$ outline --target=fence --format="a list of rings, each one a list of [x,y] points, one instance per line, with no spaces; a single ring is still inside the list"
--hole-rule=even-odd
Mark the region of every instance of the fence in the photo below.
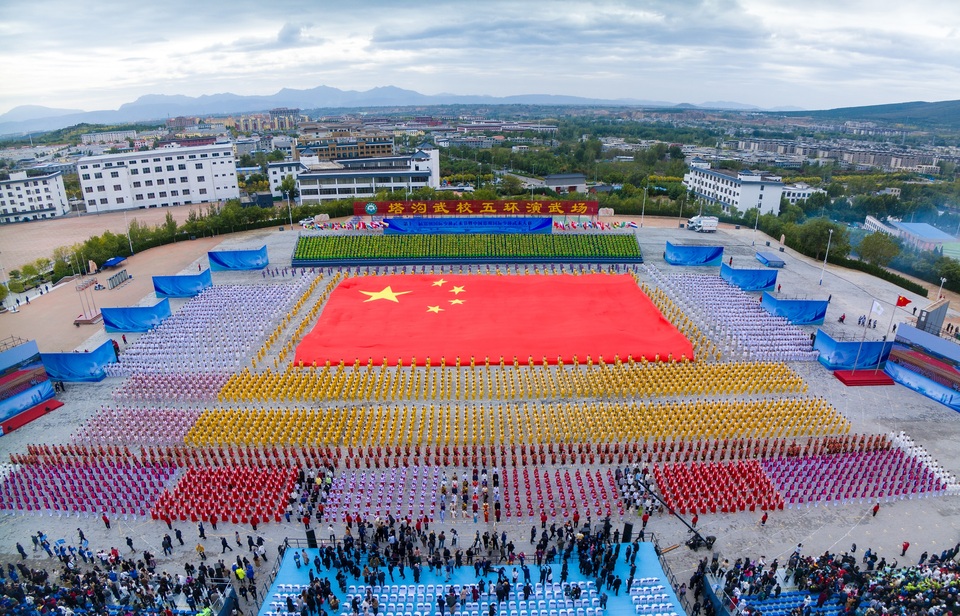
[[[131,278],[126,269],[125,269],[109,277],[108,282],[108,289],[113,289],[119,286],[124,283]]]

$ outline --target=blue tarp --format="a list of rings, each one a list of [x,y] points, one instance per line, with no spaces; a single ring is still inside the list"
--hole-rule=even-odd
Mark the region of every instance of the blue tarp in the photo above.
[[[212,277],[209,268],[200,274],[192,275],[160,276],[152,276],[153,284],[156,295],[161,298],[168,297],[193,297],[199,294],[203,290],[212,286]]]
[[[55,380],[70,382],[95,382],[103,380],[106,374],[104,369],[106,365],[117,361],[112,341],[107,340],[99,347],[90,353],[42,353],[41,358],[45,368],[50,377]]]
[[[255,270],[265,268],[269,263],[266,245],[256,250],[216,251],[208,252],[208,257],[210,264],[210,268],[214,271],[237,270]]]
[[[822,324],[827,310],[828,302],[824,300],[788,300],[775,298],[767,292],[763,292],[761,306],[771,314],[786,318],[791,324],[800,325]]]
[[[888,362],[883,371],[900,384],[940,403],[956,411],[960,411],[960,393],[893,362]]]
[[[771,252],[757,252],[756,255],[757,260],[768,267],[775,268],[780,268],[784,267],[785,263],[782,258],[777,255],[777,253]]]
[[[127,259],[126,258],[117,256],[118,257],[113,257],[109,259],[104,263],[102,267],[113,267],[118,265]]]
[[[152,307],[126,307],[102,308],[101,312],[106,332],[145,332],[160,324],[163,320],[171,315],[169,300],[165,298]]]
[[[764,269],[734,269],[725,263],[721,264],[720,275],[723,280],[745,291],[754,291],[771,290],[775,287],[777,278],[777,271]]]
[[[665,260],[672,265],[682,265],[686,266],[705,265],[709,266],[721,264],[723,253],[723,246],[675,245],[667,240],[664,255]]]
[[[814,344],[814,350],[819,351],[818,361],[827,368],[831,370],[844,370],[874,368],[881,362],[886,362],[894,342],[865,341],[862,345],[859,341],[836,341],[821,329],[817,332]]]
[[[552,232],[552,219],[548,217],[493,217],[489,218],[473,217],[469,218],[451,217],[440,217],[436,218],[396,218],[386,219],[385,234],[508,234],[512,233],[535,234],[548,234]]]

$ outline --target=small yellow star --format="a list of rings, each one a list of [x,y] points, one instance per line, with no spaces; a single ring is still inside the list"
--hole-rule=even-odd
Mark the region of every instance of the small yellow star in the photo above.
[[[465,300],[459,299],[448,300],[453,305],[461,305],[465,303]]]
[[[410,291],[400,292],[394,292],[390,286],[388,286],[382,290],[377,292],[365,291],[360,291],[361,293],[369,296],[369,298],[363,301],[364,303],[382,299],[394,302],[399,303],[397,298],[398,296],[410,293]]]
[[[455,293],[453,294],[457,295],[460,293],[465,291],[463,286],[454,286],[451,290],[450,292]]]
[[[428,306],[427,308],[427,312],[430,312],[440,314],[438,313],[444,310],[439,307],[439,305],[435,306]]]
[[[441,278],[442,279],[437,280],[432,283],[432,286],[443,287],[441,286],[447,282],[447,281]]]

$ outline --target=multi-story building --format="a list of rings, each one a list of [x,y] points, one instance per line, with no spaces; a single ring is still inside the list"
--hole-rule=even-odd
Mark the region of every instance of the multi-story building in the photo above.
[[[26,171],[12,172],[9,179],[0,181],[0,224],[52,218],[67,214],[70,210],[61,172],[29,177]]]
[[[783,198],[793,205],[800,201],[805,201],[810,198],[813,194],[822,193],[827,193],[824,189],[812,187],[804,183],[783,186]]]
[[[81,135],[81,140],[83,144],[100,143],[111,143],[136,139],[138,133],[134,130],[126,130],[122,131],[113,131],[97,133],[90,133]]]
[[[299,163],[303,166],[296,175],[301,202],[305,204],[340,199],[369,198],[381,190],[403,190],[410,191],[425,187],[440,188],[440,174],[439,151],[431,147],[424,147],[411,155],[328,161],[321,161],[315,157],[304,157],[302,153]],[[274,177],[271,170],[271,189],[274,185]]]
[[[394,138],[389,135],[372,135],[365,137],[330,137],[315,139],[298,146],[298,157],[303,155],[303,151],[309,149],[312,155],[321,160],[338,160],[350,158],[365,158],[391,156],[395,154]]]
[[[693,159],[683,181],[684,186],[698,197],[722,206],[726,212],[735,207],[740,213],[757,207],[761,214],[771,213],[778,214],[784,185],[779,176],[765,175],[759,172],[746,170],[736,171],[711,169],[710,164],[700,159]]]
[[[292,176],[295,182],[300,174],[307,171],[307,167],[299,161],[282,161],[268,163],[268,178],[272,195],[276,198],[283,197],[283,191],[280,185],[287,176]]]
[[[77,164],[83,198],[88,212],[110,211],[134,208],[147,208],[226,200],[239,197],[234,153],[232,144],[213,145],[183,148],[173,147],[147,151],[103,155],[81,158]]]
[[[250,155],[254,152],[259,150],[261,146],[261,142],[259,136],[254,136],[250,137],[237,139],[234,145],[236,156]]]
[[[274,151],[278,150],[282,151],[287,159],[294,159],[297,145],[297,138],[285,135],[281,135],[277,136],[273,136],[270,141],[270,150]]]

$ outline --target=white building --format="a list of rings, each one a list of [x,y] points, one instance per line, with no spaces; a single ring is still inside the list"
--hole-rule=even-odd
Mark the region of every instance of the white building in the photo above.
[[[810,198],[813,194],[821,193],[825,194],[827,192],[824,189],[811,187],[805,183],[797,183],[799,184],[786,185],[783,190],[783,198],[793,205],[800,201],[805,201]]]
[[[137,132],[134,130],[125,130],[121,131],[112,131],[96,133],[89,133],[81,135],[81,140],[83,144],[101,143],[111,143],[137,139]]]
[[[764,175],[755,171],[742,170],[738,172],[725,170],[712,170],[706,162],[698,161],[697,165],[692,165],[684,177],[683,183],[686,188],[700,198],[721,205],[726,212],[735,207],[740,213],[758,207],[761,214],[773,213],[778,214],[784,187],[780,177]]]
[[[285,135],[271,137],[271,144],[270,148],[271,152],[278,150],[282,151],[287,159],[293,159],[298,142],[297,138]]]
[[[424,187],[440,188],[440,171],[439,150],[425,145],[412,155],[369,158],[345,159],[334,161],[321,161],[304,156],[305,152],[301,152],[300,161],[302,167],[295,174],[301,202],[305,204],[341,199],[367,198],[382,190],[414,190]],[[286,174],[279,167],[274,177],[272,165],[269,172],[272,191],[275,177],[281,178]]]
[[[285,177],[292,175],[295,182],[300,174],[307,171],[307,167],[299,161],[291,161],[272,162],[268,163],[268,178],[272,195],[276,198],[283,198],[283,192],[281,188],[281,184]]]
[[[236,174],[236,164],[232,143],[191,147],[173,147],[141,152],[110,154],[81,158],[77,164],[83,198],[88,212],[98,212],[137,208],[163,207],[239,198],[240,194]]]
[[[26,171],[10,173],[10,180],[0,181],[0,224],[52,218],[67,214],[70,210],[61,172],[29,177]]]

